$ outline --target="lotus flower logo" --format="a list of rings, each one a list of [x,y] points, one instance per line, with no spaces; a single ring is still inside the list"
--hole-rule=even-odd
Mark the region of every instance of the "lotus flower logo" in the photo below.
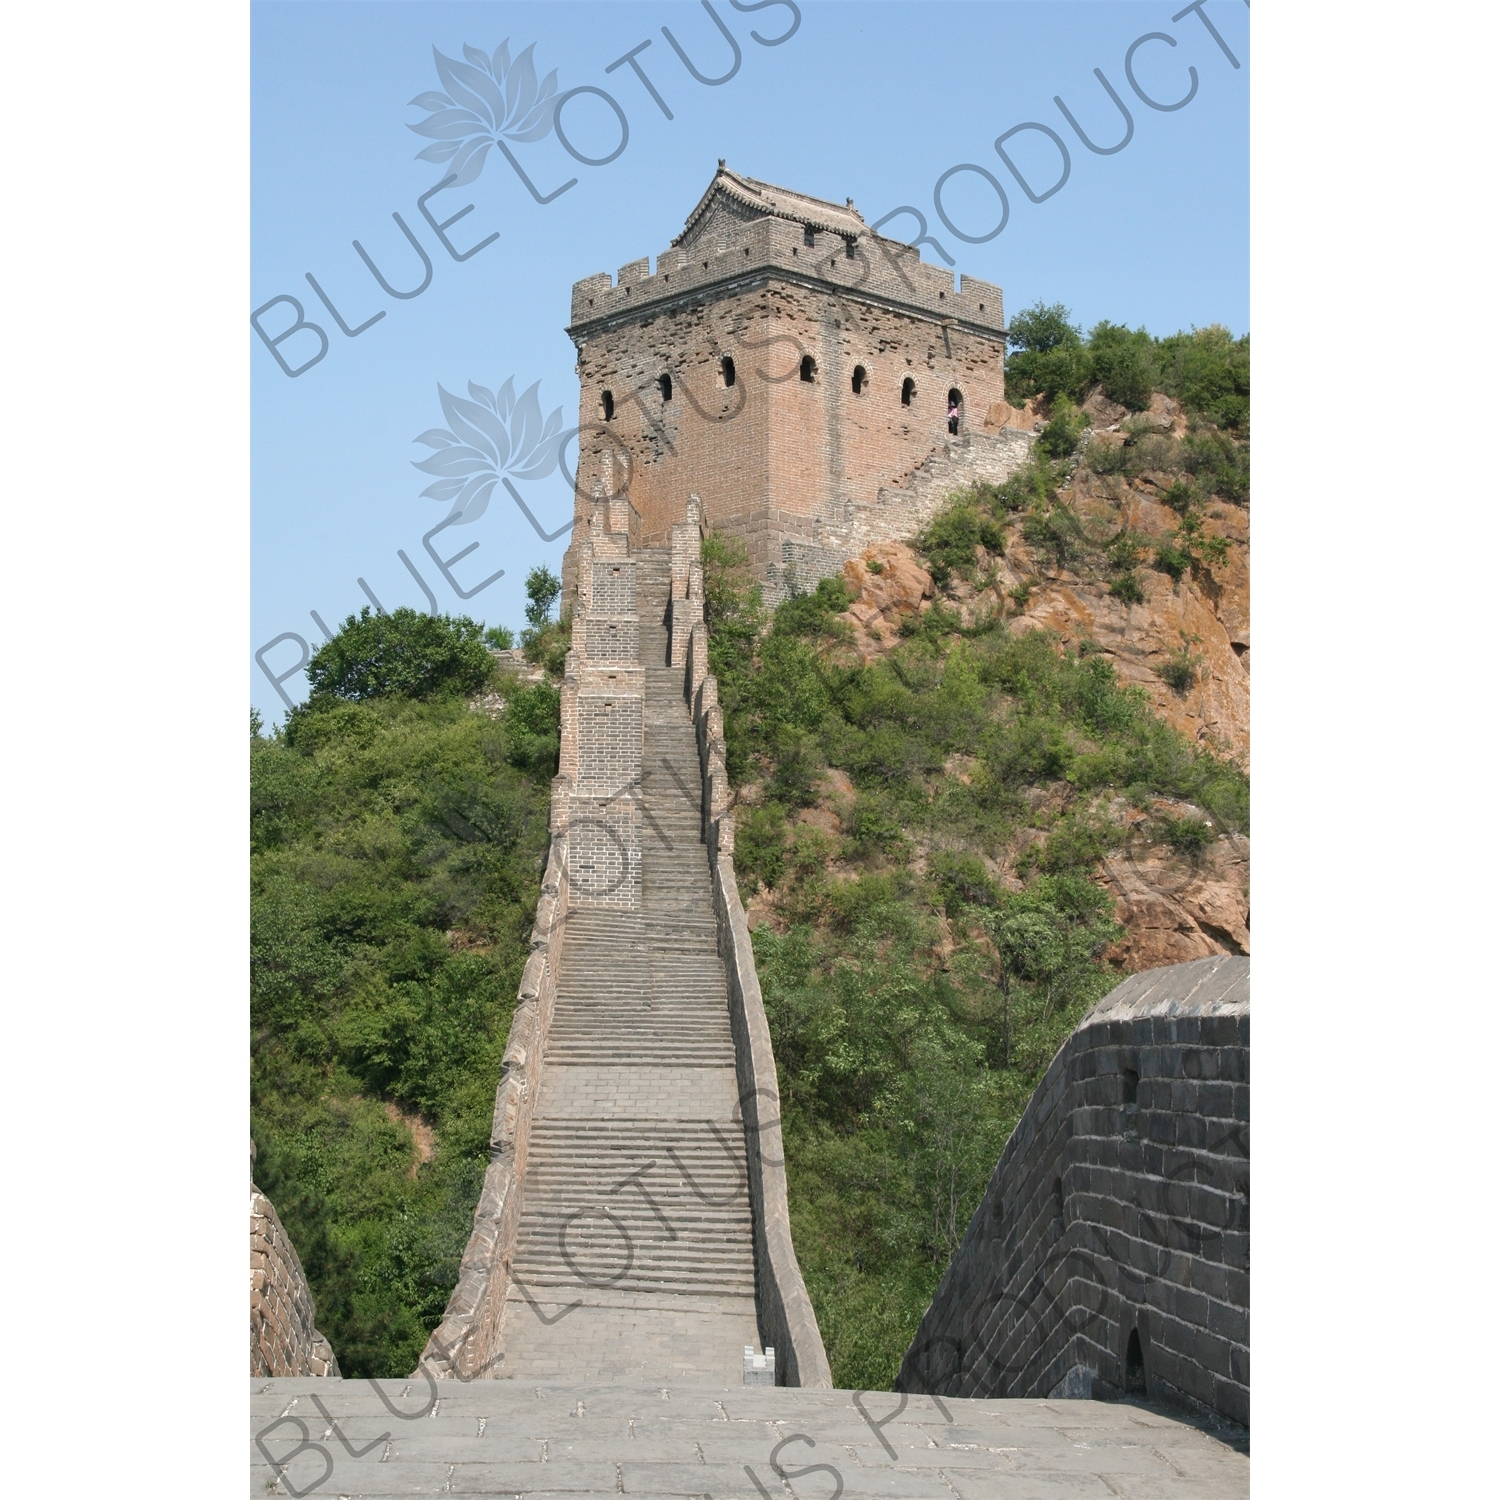
[[[421,493],[424,498],[453,502],[444,524],[469,524],[485,514],[493,488],[507,475],[526,482],[546,478],[559,465],[563,446],[572,433],[563,431],[561,406],[543,420],[538,394],[539,380],[516,398],[511,377],[496,393],[469,381],[470,401],[453,395],[439,385],[439,398],[450,428],[428,430],[413,440],[437,451],[413,466],[437,478]],[[520,497],[506,477],[506,487],[520,505]]]
[[[491,56],[466,44],[463,48],[466,63],[445,57],[434,47],[435,69],[448,92],[425,91],[409,103],[429,112],[427,120],[407,127],[435,142],[416,154],[416,159],[447,165],[447,173],[456,174],[453,187],[470,183],[480,174],[489,149],[503,138],[519,143],[540,141],[552,130],[557,81],[555,69],[538,85],[531,44],[512,61],[506,39]]]

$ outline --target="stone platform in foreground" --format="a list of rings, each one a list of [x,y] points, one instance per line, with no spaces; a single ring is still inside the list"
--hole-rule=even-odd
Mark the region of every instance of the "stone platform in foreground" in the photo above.
[[[782,1497],[817,1500],[911,1497],[917,1500],[1241,1500],[1249,1495],[1249,1460],[1242,1448],[1157,1407],[1120,1402],[950,1399],[882,1392],[712,1386],[536,1385],[519,1381],[431,1382],[286,1378],[252,1381],[250,1494],[334,1497],[457,1495],[501,1497],[580,1496]]]

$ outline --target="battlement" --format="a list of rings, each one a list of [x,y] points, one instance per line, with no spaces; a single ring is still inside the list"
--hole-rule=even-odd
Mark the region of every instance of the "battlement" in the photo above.
[[[570,335],[577,343],[649,312],[657,314],[703,301],[709,292],[739,293],[777,278],[868,304],[887,307],[992,336],[1004,337],[1002,291],[991,283],[923,263],[917,249],[865,229],[857,235],[802,226],[783,218],[766,217],[746,222],[721,221],[717,232],[701,234],[694,244],[673,245],[657,256],[654,274],[647,256],[623,265],[614,280],[604,271],[573,284]]]

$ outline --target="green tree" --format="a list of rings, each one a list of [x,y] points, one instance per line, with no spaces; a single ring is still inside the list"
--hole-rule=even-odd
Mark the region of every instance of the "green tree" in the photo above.
[[[1142,328],[1133,332],[1123,325],[1102,321],[1091,330],[1089,344],[1092,379],[1101,385],[1106,396],[1132,410],[1144,410],[1149,406],[1152,391],[1158,379],[1155,340]]]
[[[469,617],[431,616],[403,607],[390,614],[373,614],[366,605],[358,616],[348,616],[336,635],[313,655],[306,670],[314,698],[333,697],[357,702],[392,696],[423,699],[439,695],[467,695],[480,689],[494,665],[483,644],[481,626]]]
[[[1014,316],[1008,330],[1009,353],[1006,362],[1007,388],[1013,397],[1023,400],[1038,394],[1051,401],[1061,394],[1080,399],[1088,388],[1091,368],[1089,354],[1078,328],[1070,322],[1070,311],[1060,303],[1048,305],[1039,302]]]
[[[544,564],[533,569],[528,573],[525,585],[528,602],[525,609],[526,620],[533,631],[540,631],[550,622],[553,607],[561,592],[561,582]]]
[[[1082,342],[1079,328],[1072,323],[1070,310],[1060,303],[1046,305],[1039,300],[1033,306],[1018,313],[1011,320],[1008,331],[1008,343],[1019,351],[1045,354],[1059,348],[1076,347]]]

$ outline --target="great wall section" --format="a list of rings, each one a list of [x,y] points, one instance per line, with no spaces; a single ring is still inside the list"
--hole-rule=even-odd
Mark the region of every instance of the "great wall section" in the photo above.
[[[552,801],[552,849],[496,1103],[491,1165],[456,1292],[421,1361],[437,1377],[731,1382],[741,1377],[747,1347],[789,1384],[829,1386],[828,1363],[790,1242],[774,1060],[731,862],[733,837],[715,680],[707,671],[697,508],[673,531],[671,549],[630,552],[623,503],[598,501],[576,553],[580,580],[563,689],[562,742]]]
[[[293,1249],[264,1198],[253,1196],[252,1493],[801,1494],[960,1496],[1119,1494],[1236,1498],[1248,1493],[1248,959],[1215,959],[1132,975],[1082,1019],[1030,1101],[888,1393],[837,1391],[792,1243],[775,1058],[733,866],[734,836],[717,681],[709,671],[700,546],[713,528],[742,535],[771,600],[807,587],[874,543],[913,536],[956,487],[1014,473],[1033,441],[1004,401],[1000,290],[921,265],[915,251],[873,235],[856,213],[721,171],[669,254],[575,286],[573,307],[581,386],[579,504],[563,577],[571,618],[547,864],[495,1098],[489,1162],[456,1287],[409,1380],[340,1381]],[[948,434],[937,397],[962,389],[964,421]],[[779,339],[814,353],[773,365]]]

